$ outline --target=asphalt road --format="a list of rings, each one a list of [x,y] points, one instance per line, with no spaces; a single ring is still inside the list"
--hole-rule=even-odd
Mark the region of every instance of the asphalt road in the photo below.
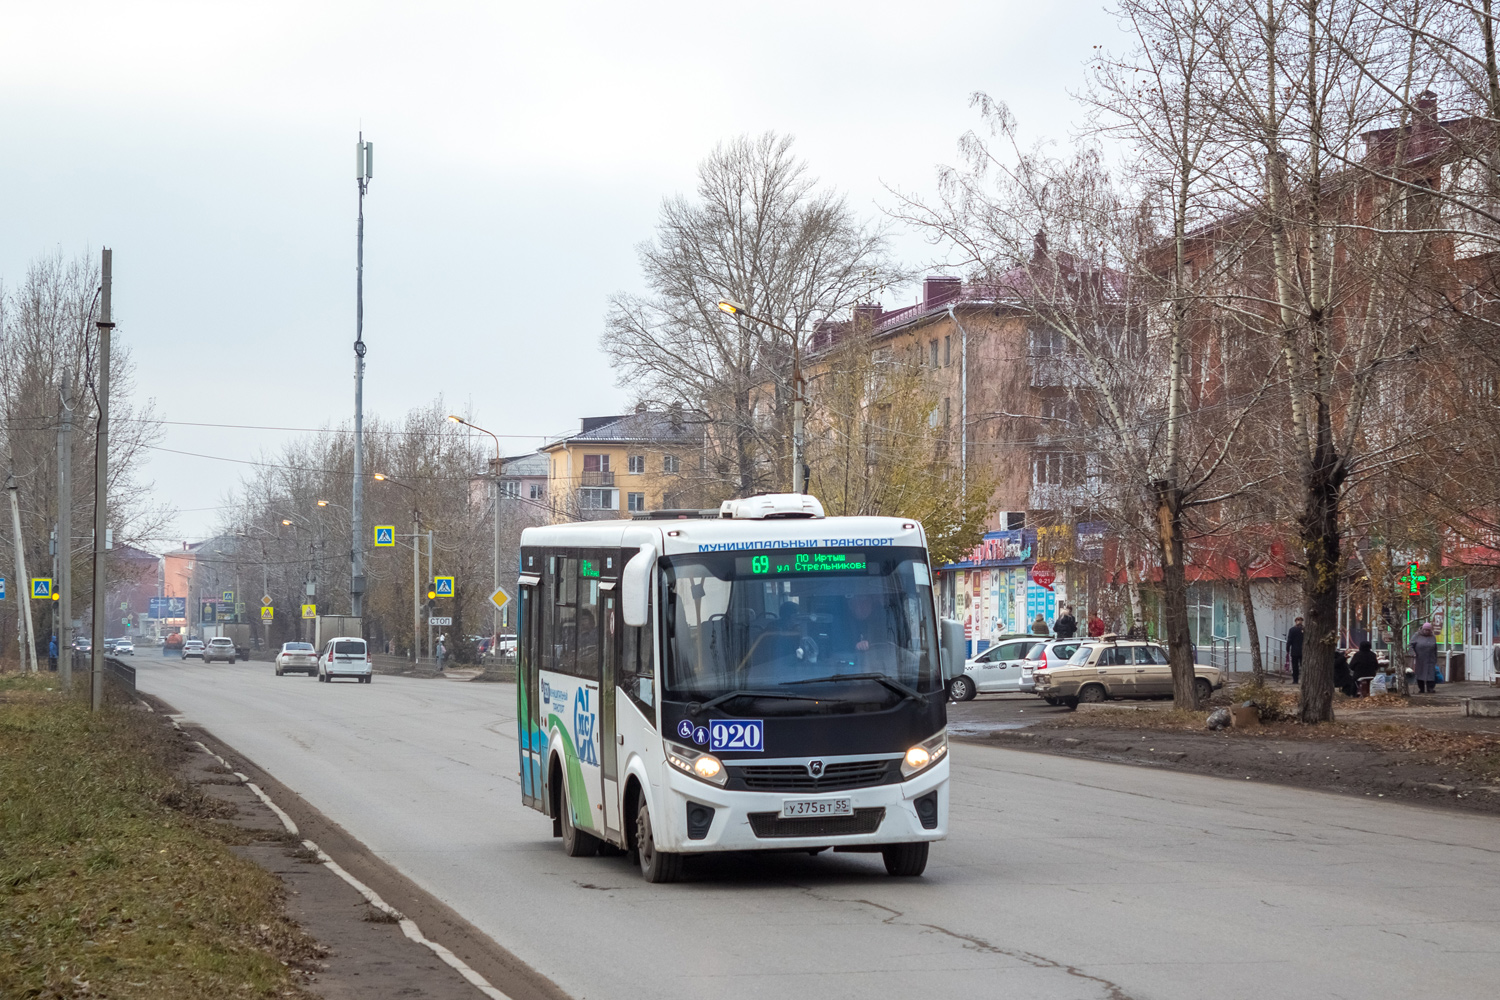
[[[136,662],[139,687],[164,699],[292,788],[382,857],[581,1000],[585,998],[945,997],[1146,998],[1491,998],[1500,983],[1500,824],[1493,819],[1271,786],[967,745],[955,746],[950,840],[936,846],[924,879],[891,880],[875,855],[737,855],[699,864],[689,884],[648,886],[623,859],[565,859],[544,818],[519,802],[512,686],[380,677],[371,686],[274,677],[268,663],[200,666],[141,656]]]

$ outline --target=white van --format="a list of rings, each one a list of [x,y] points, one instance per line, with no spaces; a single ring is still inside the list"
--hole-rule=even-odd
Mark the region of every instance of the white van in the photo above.
[[[352,677],[363,683],[370,683],[373,672],[372,660],[365,640],[357,637],[334,637],[326,643],[319,657],[317,678],[321,682],[329,682],[338,677]]]

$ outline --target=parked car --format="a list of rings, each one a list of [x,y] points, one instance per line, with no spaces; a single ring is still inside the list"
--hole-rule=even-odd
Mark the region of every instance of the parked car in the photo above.
[[[204,644],[201,640],[193,639],[188,639],[183,642],[181,655],[183,659],[195,657],[201,660],[204,658]]]
[[[1036,693],[1053,704],[1095,703],[1115,698],[1139,698],[1168,697],[1173,694],[1172,678],[1166,649],[1155,643],[1120,639],[1111,633],[1095,639],[1084,640],[1069,661],[1035,671]],[[1195,663],[1195,686],[1200,702],[1224,684],[1223,672],[1214,667]]]
[[[217,660],[223,660],[232,665],[237,661],[237,650],[233,639],[227,636],[217,636],[211,638],[203,649],[202,657],[204,664]]]
[[[365,640],[357,637],[334,637],[327,642],[319,656],[317,676],[320,682],[330,682],[338,677],[352,677],[362,683],[370,684],[373,673],[372,660]]]
[[[288,642],[283,644],[275,659],[275,676],[281,676],[289,672],[303,673],[310,676],[316,675],[318,671],[318,657],[316,649],[310,642]]]
[[[1024,668],[1025,655],[1038,641],[1038,636],[1014,634],[999,637],[993,645],[965,663],[964,673],[953,678],[949,684],[949,697],[956,702],[970,700],[980,693],[1032,691],[1033,687],[1031,672]]]
[[[1027,653],[1024,666],[1032,671],[1034,689],[1037,671],[1066,663],[1082,645],[1092,640],[1085,638],[1070,638],[1066,639],[1044,639],[1034,643]],[[1058,704],[1056,697],[1047,697],[1049,704]]]

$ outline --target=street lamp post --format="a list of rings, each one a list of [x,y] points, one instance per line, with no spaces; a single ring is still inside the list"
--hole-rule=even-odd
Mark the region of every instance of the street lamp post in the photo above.
[[[503,462],[498,435],[455,415],[448,415],[449,420],[488,435],[493,439],[495,448],[495,459],[491,462],[492,469],[491,476],[493,491],[493,561],[492,594],[501,587],[501,556],[500,493],[500,478]],[[498,637],[500,630],[500,609],[494,606],[492,616],[492,637]]]
[[[800,336],[780,324],[749,313],[742,304],[731,300],[721,300],[718,304],[719,310],[736,317],[743,317],[770,327],[788,335],[793,344],[793,371],[792,375],[793,397],[792,473],[792,492],[798,494],[806,493],[806,487],[802,457],[805,452],[804,399],[804,388],[801,372]]]
[[[413,494],[411,547],[413,552],[413,640],[412,652],[414,664],[419,664],[421,655],[420,624],[421,591],[420,582],[420,512],[416,505],[416,491],[414,487],[377,472],[372,477],[378,481],[389,482],[406,490]]]
[[[315,532],[309,524],[300,524],[293,520],[297,515],[281,515],[280,521],[283,526],[292,527],[297,530],[306,531],[309,535],[309,545],[308,576],[305,582],[304,595],[313,597],[315,604],[317,597],[317,583],[319,575],[317,563],[320,557],[321,531]],[[302,638],[303,626],[298,625],[298,638]]]

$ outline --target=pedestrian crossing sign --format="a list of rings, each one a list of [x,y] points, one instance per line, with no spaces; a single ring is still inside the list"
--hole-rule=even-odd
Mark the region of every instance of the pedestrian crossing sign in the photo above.
[[[434,578],[436,596],[442,597],[450,597],[454,595],[454,577],[450,576],[438,576]]]
[[[31,597],[34,599],[50,599],[52,592],[52,586],[53,582],[51,578],[31,578]]]
[[[394,547],[395,543],[395,531],[393,525],[378,525],[374,527],[374,545],[377,547]]]

